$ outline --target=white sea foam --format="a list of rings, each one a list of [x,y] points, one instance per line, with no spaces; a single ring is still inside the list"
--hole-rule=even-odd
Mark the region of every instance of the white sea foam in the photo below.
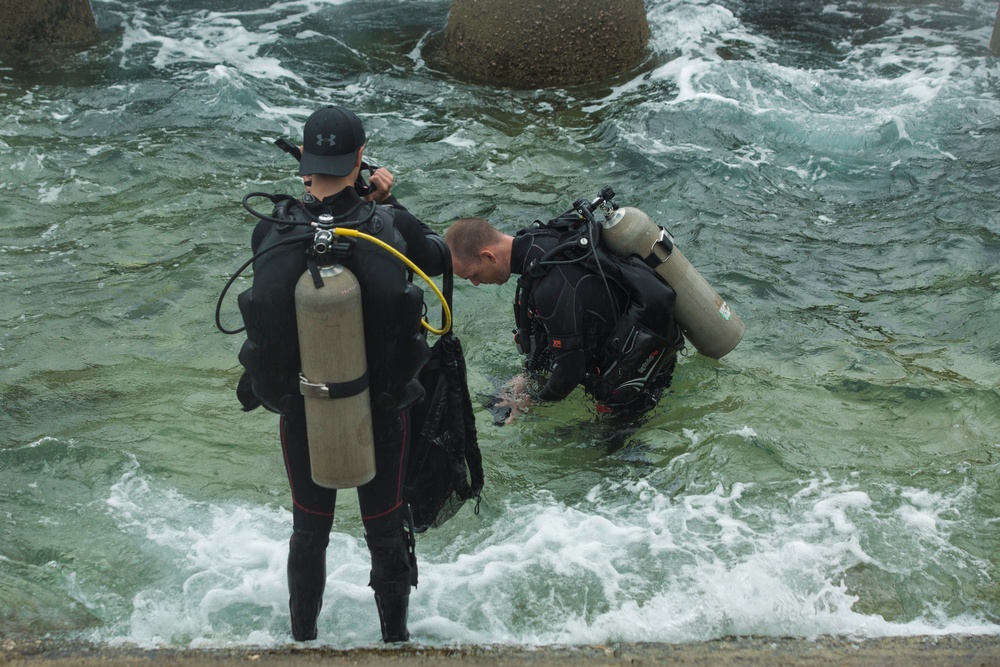
[[[162,28],[156,27],[141,13],[137,13],[125,26],[122,49],[123,58],[127,59],[131,51],[146,46],[155,46],[157,51],[151,62],[155,68],[169,69],[180,63],[202,63],[210,77],[217,65],[225,65],[252,77],[269,80],[283,78],[304,84],[300,76],[282,65],[280,59],[260,55],[261,48],[276,42],[279,34],[271,30],[251,31],[242,24],[236,15],[214,12],[192,15],[188,21],[180,21]],[[198,76],[197,71],[177,72],[176,77],[187,78]],[[196,22],[197,28],[191,29]]]
[[[432,532],[419,537],[420,585],[411,597],[410,628],[416,640],[428,644],[471,643],[568,644],[622,641],[697,642],[730,635],[815,636],[829,633],[868,636],[1000,632],[1000,627],[973,616],[952,616],[934,607],[906,621],[892,621],[854,609],[859,599],[848,581],[855,567],[887,568],[901,574],[921,571],[950,549],[950,557],[983,567],[949,544],[950,519],[964,499],[913,489],[896,490],[897,506],[875,502],[867,491],[856,485],[817,479],[804,482],[784,500],[767,495],[759,484],[716,486],[675,499],[664,496],[647,481],[598,484],[579,505],[568,505],[543,492],[509,502],[498,520],[464,532],[457,542],[438,540]],[[135,464],[112,489],[107,505],[123,531],[132,533],[174,572],[136,594],[129,619],[98,634],[101,641],[156,646],[276,645],[288,642],[285,572],[290,515],[284,509],[233,503],[222,506],[192,501],[150,480]],[[330,646],[362,645],[378,641],[377,621],[368,582],[368,554],[361,537],[334,529],[328,554],[328,578],[318,642]],[[895,563],[892,543],[907,531],[916,532],[903,546],[907,562]],[[873,539],[872,532],[891,531]]]
[[[671,155],[691,149],[689,136],[652,133],[649,128],[676,125],[672,118],[693,114],[723,128],[749,123],[761,126],[760,134],[777,136],[822,150],[836,149],[851,154],[891,142],[904,146],[911,142],[937,151],[912,129],[924,125],[927,115],[955,103],[955,97],[966,97],[997,110],[996,94],[987,91],[989,79],[996,76],[997,65],[983,61],[982,67],[970,71],[968,58],[962,57],[954,43],[942,43],[941,36],[919,25],[899,30],[877,40],[841,45],[845,67],[830,70],[796,67],[770,61],[766,54],[778,50],[774,44],[728,10],[709,2],[684,3],[664,1],[651,8],[648,14],[652,32],[651,45],[664,64],[614,88],[610,94],[586,110],[596,111],[625,98],[635,98],[638,116],[630,115],[621,130],[625,139],[645,153]],[[772,162],[773,147],[739,156],[719,156],[720,162],[737,169],[756,168]],[[732,41],[760,57],[730,61],[719,54]],[[804,180],[817,180],[818,174],[780,163],[780,168],[801,174]],[[851,11],[828,4],[824,13],[850,15]],[[854,108],[845,108],[839,101],[852,99]],[[951,160],[957,158],[943,149],[940,155]]]
[[[473,148],[478,144],[475,140],[469,137],[461,136],[461,133],[455,133],[441,140],[441,142],[460,148]]]
[[[63,185],[42,187],[39,192],[39,203],[44,204],[53,203],[57,201],[63,188]]]

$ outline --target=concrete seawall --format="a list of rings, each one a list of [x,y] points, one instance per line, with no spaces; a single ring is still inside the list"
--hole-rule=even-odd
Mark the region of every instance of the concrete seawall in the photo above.
[[[293,646],[274,649],[146,650],[92,646],[41,641],[21,643],[11,640],[0,640],[0,665],[35,667],[163,667],[226,667],[230,666],[281,667],[308,665],[371,667],[381,666],[418,667],[449,665],[468,667],[599,667],[649,665],[677,665],[702,667],[793,666],[883,667],[891,664],[903,667],[1000,666],[1000,636],[947,636],[896,637],[861,640],[839,637],[823,637],[813,640],[786,638],[735,638],[688,644],[633,643],[629,644],[529,647],[511,646],[421,647],[412,643],[395,648],[362,648],[342,650]]]

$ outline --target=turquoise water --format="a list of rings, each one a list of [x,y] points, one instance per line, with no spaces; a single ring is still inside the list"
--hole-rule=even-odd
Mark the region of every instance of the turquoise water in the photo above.
[[[477,412],[488,483],[479,515],[466,506],[451,522],[418,538],[421,582],[411,601],[411,633],[425,645],[699,641],[730,635],[796,636],[1000,633],[1000,399],[1000,298],[1000,60],[988,51],[996,0],[936,3],[647,0],[652,35],[650,61],[604,86],[519,92],[463,84],[437,68],[433,49],[447,18],[448,2],[436,0],[228,2],[92,0],[102,42],[85,52],[7,53],[0,61],[0,193],[0,617],[3,637],[54,637],[145,646],[281,645],[290,642],[284,569],[291,514],[273,414],[240,412],[234,393],[241,337],[220,335],[213,326],[215,299],[230,274],[245,260],[252,221],[238,202],[250,190],[299,192],[292,162],[270,142],[297,135],[308,112],[330,101],[355,107],[367,123],[370,157],[396,173],[398,198],[439,232],[457,217],[483,214],[508,231],[561,212],[606,185],[669,228],[688,257],[747,323],[745,340],[720,362],[691,353],[681,360],[670,394],[633,434],[611,434],[581,393],[497,429],[485,408]],[[318,643],[339,647],[375,644],[379,638],[356,499],[342,493]],[[487,396],[520,368],[510,336],[512,287],[461,286],[456,289],[456,329],[467,351],[472,393]],[[238,324],[235,299],[228,300],[223,320]]]

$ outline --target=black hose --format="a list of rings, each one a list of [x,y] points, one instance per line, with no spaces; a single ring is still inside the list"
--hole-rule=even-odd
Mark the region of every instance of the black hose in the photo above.
[[[215,322],[218,329],[222,333],[231,335],[240,333],[244,331],[246,326],[233,330],[226,329],[221,323],[221,309],[223,301],[231,286],[247,267],[249,267],[254,261],[268,252],[277,248],[294,243],[296,243],[313,238],[313,233],[301,234],[288,238],[265,249],[257,253],[243,264],[228,280],[218,298],[215,313]]]

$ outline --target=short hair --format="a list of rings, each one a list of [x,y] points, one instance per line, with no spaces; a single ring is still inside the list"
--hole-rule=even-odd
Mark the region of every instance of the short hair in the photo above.
[[[478,260],[480,251],[501,241],[503,237],[503,233],[491,226],[488,221],[482,218],[464,218],[455,221],[445,233],[445,240],[455,258],[464,262],[470,262]]]

